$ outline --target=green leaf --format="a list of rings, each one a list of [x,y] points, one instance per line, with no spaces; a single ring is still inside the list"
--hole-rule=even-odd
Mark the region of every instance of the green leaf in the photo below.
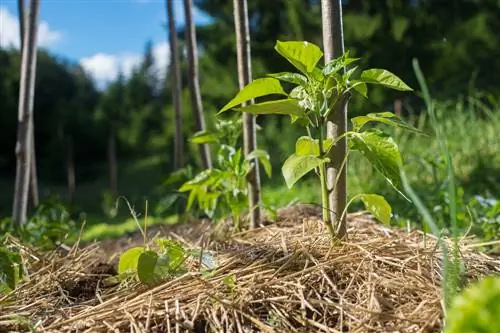
[[[190,190],[203,183],[209,179],[213,171],[213,169],[209,169],[201,172],[197,175],[196,175],[194,179],[191,180],[186,182],[180,187],[178,191],[181,192],[185,192]]]
[[[255,115],[264,114],[273,114],[292,115],[299,116],[299,117],[304,115],[304,110],[299,106],[299,102],[294,99],[284,99],[280,100],[253,104],[242,108],[238,108],[234,110],[250,113]]]
[[[384,224],[389,225],[391,217],[392,211],[391,207],[384,197],[379,195],[373,194],[362,194],[358,195],[364,204],[365,208]]]
[[[382,112],[380,113],[371,113],[364,116],[360,116],[352,118],[351,119],[353,126],[354,131],[358,131],[367,123],[371,121],[379,122],[396,127],[398,127],[409,130],[413,132],[424,134],[422,131],[405,122],[398,117],[392,112]]]
[[[359,131],[367,122],[374,121],[397,127],[403,128],[410,131],[422,134],[424,133],[420,130],[407,123],[406,123],[393,113],[391,112],[379,112],[377,113],[370,113],[365,116],[362,116],[351,118],[351,122],[353,126],[354,131]]]
[[[217,113],[219,114],[228,110],[247,101],[251,100],[255,98],[273,94],[287,95],[283,89],[280,83],[277,79],[271,78],[260,78],[262,79],[257,79],[250,83],[246,86],[228,103]]]
[[[310,155],[300,156],[292,153],[284,163],[282,167],[282,172],[286,183],[289,189],[291,189],[295,183],[309,172],[319,166],[328,161],[327,157],[322,159],[318,157]]]
[[[316,65],[323,55],[323,53],[318,46],[312,43],[305,41],[290,41],[286,42],[278,41],[276,42],[275,49],[279,54],[285,58],[294,66],[303,73],[307,75],[315,69]]]
[[[158,257],[157,253],[153,251],[146,251],[141,253],[138,259],[137,272],[139,279],[142,283],[148,284],[152,284],[158,282],[159,278],[155,273],[155,269]]]
[[[168,264],[171,270],[177,269],[181,263],[185,260],[186,255],[186,251],[182,245],[178,242],[174,240],[164,239],[157,239],[157,243],[160,247],[162,251],[162,254],[168,257]]]
[[[196,133],[191,137],[190,141],[194,143],[199,144],[215,143],[219,142],[219,138],[217,134],[206,131],[200,131]]]
[[[325,76],[329,76],[337,73],[338,71],[352,63],[360,59],[361,58],[350,58],[349,55],[349,51],[346,51],[343,55],[328,62],[323,69],[323,73]]]
[[[412,91],[414,90],[410,87],[394,74],[386,70],[382,69],[370,69],[362,72],[360,80],[372,84],[378,84],[395,90],[404,91]]]
[[[9,255],[3,251],[0,250],[0,291],[3,289],[2,286],[6,286],[10,290],[15,289],[16,283],[16,274],[14,264],[9,257]]]
[[[256,149],[249,154],[247,155],[246,160],[258,159],[264,168],[266,174],[270,179],[272,172],[272,167],[270,162],[270,158],[269,154],[265,151],[260,149]]]
[[[399,190],[401,188],[400,169],[402,166],[402,159],[398,147],[392,138],[377,130],[371,130],[359,133],[353,133],[349,142],[351,150],[359,150],[386,179],[398,192],[404,196]]]
[[[269,76],[282,81],[291,83],[299,85],[307,85],[308,82],[307,77],[298,73],[286,72],[282,72],[278,73],[268,74],[268,76]]]
[[[367,98],[367,87],[366,83],[363,82],[358,80],[352,80],[351,83],[351,88],[353,89],[361,95],[366,98]]]
[[[147,250],[143,247],[133,247],[125,252],[120,256],[119,263],[118,272],[120,275],[124,273],[137,271],[137,267],[139,258],[142,253]]]
[[[320,152],[319,145],[319,140],[306,136],[302,136],[296,141],[295,154],[301,156],[311,155],[315,156],[319,156]],[[333,144],[333,139],[327,139],[323,141],[323,148],[325,152],[328,152],[331,148]]]

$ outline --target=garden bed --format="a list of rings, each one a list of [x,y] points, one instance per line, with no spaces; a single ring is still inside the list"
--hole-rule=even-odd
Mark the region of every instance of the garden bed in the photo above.
[[[104,277],[116,274],[116,253],[141,244],[142,236],[132,236],[131,240],[109,241],[45,253],[18,244],[29,263],[31,280],[20,285],[14,292],[0,299],[0,332],[24,332],[33,328],[41,332],[246,332],[440,332],[443,324],[440,265],[441,254],[435,238],[417,231],[409,232],[380,225],[363,214],[348,215],[349,240],[333,246],[319,219],[319,210],[304,205],[280,210],[277,223],[254,230],[240,233],[227,240],[209,236],[212,229],[208,221],[175,226],[171,230],[158,228],[149,231],[182,241],[188,247],[201,247],[212,254],[217,263],[217,269],[209,275],[202,273],[196,260],[188,262],[189,272],[152,287],[133,282],[128,284],[111,284]],[[488,274],[500,274],[500,259],[474,250],[471,239],[462,239],[460,245],[468,282]]]

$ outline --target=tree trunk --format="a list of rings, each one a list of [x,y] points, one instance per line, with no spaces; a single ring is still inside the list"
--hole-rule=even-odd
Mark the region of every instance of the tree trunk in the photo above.
[[[167,0],[166,2],[168,23],[169,23],[169,32],[168,34],[170,43],[171,59],[171,69],[173,84],[172,94],[175,114],[175,126],[174,149],[174,166],[176,170],[182,168],[184,164],[184,146],[182,130],[182,112],[181,103],[182,87],[179,54],[178,43],[175,25],[175,19],[173,7],[173,0]]]
[[[27,206],[30,177],[30,171],[32,152],[32,141],[31,137],[32,129],[32,114],[34,99],[36,68],[37,35],[37,31],[39,12],[39,0],[31,0],[28,24],[23,43],[19,97],[18,118],[17,140],[15,153],[17,161],[13,209],[13,220],[16,225],[22,225],[26,220]]]
[[[109,184],[109,188],[114,197],[118,193],[117,185],[117,161],[116,154],[117,156],[116,147],[116,128],[114,124],[112,124],[111,127],[108,139],[108,158]]]
[[[196,123],[197,131],[205,130],[205,123],[202,103],[199,83],[198,66],[198,57],[195,26],[192,17],[192,0],[184,0],[185,17],[186,25],[186,31],[187,51],[189,67],[189,82],[191,97],[191,105]],[[210,149],[207,144],[199,145],[201,163],[203,168],[208,169],[212,167]]]
[[[67,152],[66,150],[67,158],[67,177],[68,191],[68,195],[69,205],[73,206],[75,202],[76,184],[75,175],[74,152],[73,142],[73,138],[69,137],[67,140]]]
[[[343,162],[347,155],[347,143],[345,138],[338,142],[330,152],[329,157],[332,162],[327,164],[327,181],[329,196],[329,202],[331,210],[331,220],[336,222],[337,237],[341,238],[347,235],[346,216],[341,221],[340,218],[347,204],[347,162],[342,166]],[[344,54],[344,48],[342,18],[342,0],[321,0],[322,10],[323,39],[325,63]],[[340,101],[335,110],[331,112],[327,124],[327,138],[335,138],[345,133],[347,126],[347,100]],[[337,176],[339,181],[335,184]]]
[[[30,185],[29,189],[31,196],[31,204],[32,208],[38,207],[39,201],[38,184],[36,164],[35,143],[33,111],[32,109],[30,113],[31,115],[30,119],[31,123],[31,154],[30,181]],[[26,17],[25,12],[25,4],[24,0],[18,0],[18,15],[20,31],[20,48],[21,58],[22,60],[23,46],[24,42],[25,26]],[[35,57],[37,56],[35,51]],[[30,202],[28,200],[28,205]]]
[[[250,38],[248,16],[247,0],[233,0],[237,50],[238,74],[240,90],[251,82],[251,63]],[[251,169],[248,178],[249,206],[250,212],[250,228],[256,228],[261,221],[260,198],[260,188],[259,165],[257,159],[254,159],[251,164]],[[256,117],[247,113],[243,113],[244,154],[247,155],[257,148],[256,135]]]

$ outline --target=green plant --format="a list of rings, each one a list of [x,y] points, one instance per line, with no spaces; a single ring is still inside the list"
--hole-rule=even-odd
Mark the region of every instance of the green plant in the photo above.
[[[76,224],[70,215],[68,210],[56,197],[52,197],[39,205],[34,213],[25,224],[18,227],[14,226],[11,219],[7,218],[0,220],[0,231],[1,233],[0,240],[9,233],[19,238],[22,242],[39,247],[43,249],[51,249],[55,247],[69,235],[74,232]]]
[[[241,133],[241,120],[217,120],[215,132],[204,131],[196,133],[191,140],[195,144],[214,144],[218,145],[216,167],[202,171],[192,179],[186,182],[180,187],[179,192],[189,192],[186,210],[190,210],[194,202],[211,218],[217,219],[231,214],[236,231],[240,229],[240,216],[247,208],[248,200],[247,177],[250,171],[250,163],[253,159],[257,158],[263,166],[266,173],[270,178],[272,171],[269,156],[264,150],[256,149],[244,158],[241,148],[235,148]]]
[[[493,333],[500,332],[500,298],[500,277],[496,276],[489,276],[480,281],[473,284],[468,287],[460,294],[454,298],[446,319],[446,323],[445,333]]]
[[[10,292],[8,291],[14,290],[17,284],[22,277],[21,262],[21,258],[19,252],[14,250],[9,247],[4,246],[0,246],[0,294]]]
[[[351,119],[353,129],[335,138],[325,138],[326,124],[331,112],[338,109],[338,105],[346,102],[354,91],[367,99],[367,84],[374,84],[401,91],[413,90],[393,73],[382,69],[370,69],[363,71],[359,77],[355,78],[357,66],[343,72],[350,65],[360,59],[349,57],[349,52],[321,67],[318,63],[323,54],[319,47],[311,43],[298,41],[288,42],[276,41],[275,50],[302,73],[283,72],[267,75],[270,77],[257,79],[246,86],[228,103],[220,110],[219,114],[231,109],[256,115],[267,114],[289,115],[292,122],[305,127],[308,136],[300,136],[296,142],[295,152],[283,163],[282,172],[289,190],[300,179],[313,170],[318,174],[321,185],[323,219],[332,237],[336,235],[330,216],[326,171],[325,165],[333,158],[343,158],[331,155],[330,151],[341,139],[349,140],[349,150],[359,151],[369,161],[402,196],[399,171],[403,163],[399,150],[393,139],[379,129],[364,129],[365,125],[371,122],[376,122],[420,133],[416,128],[405,123],[391,112],[373,113]],[[390,207],[382,196],[360,194],[350,199],[361,198],[371,212],[382,221],[388,223],[391,214]],[[268,95],[280,95],[286,97],[278,100],[268,101],[237,108],[237,106],[249,100]],[[289,94],[285,92],[280,81],[295,85]],[[336,212],[338,221],[341,214],[345,215],[345,212]],[[345,156],[341,167],[345,167],[347,156]]]

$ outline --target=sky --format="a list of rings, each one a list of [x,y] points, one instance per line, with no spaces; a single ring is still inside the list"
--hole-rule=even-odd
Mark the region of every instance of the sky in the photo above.
[[[131,72],[132,68],[140,62],[148,39],[153,42],[153,52],[159,71],[164,70],[169,62],[170,56],[167,34],[164,26],[167,22],[165,4],[165,0],[40,0],[40,15],[38,37],[38,44],[52,52],[78,62],[92,75],[100,87],[104,86],[115,78],[121,68],[126,76]],[[0,0],[0,47],[19,46],[19,25],[17,5],[17,0]],[[183,0],[174,0],[174,9],[177,26],[183,26],[184,22]],[[195,21],[198,25],[209,23],[211,19],[195,8],[193,15]]]

